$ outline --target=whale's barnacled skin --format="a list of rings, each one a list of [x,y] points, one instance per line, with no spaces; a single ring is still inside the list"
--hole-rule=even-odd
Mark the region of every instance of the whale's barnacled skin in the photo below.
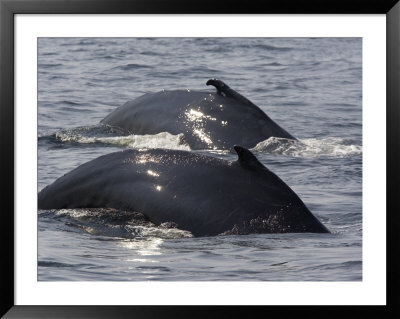
[[[69,172],[41,191],[38,196],[38,209],[87,208],[113,208],[144,213],[153,223],[174,222],[181,229],[190,231],[195,236],[217,235],[224,233],[235,233],[239,234],[256,232],[271,233],[294,232],[329,232],[312,214],[297,195],[278,177],[257,160],[251,152],[244,148],[235,145],[239,158],[233,162],[184,151],[160,149],[153,149],[145,151],[129,150],[108,154],[86,163]]]
[[[102,120],[101,123],[122,129],[128,134],[156,134],[162,132],[168,132],[175,135],[183,132],[185,141],[192,149],[232,149],[233,145],[238,144],[248,148],[254,147],[258,143],[272,136],[291,139],[296,139],[273,121],[259,108],[250,101],[219,80],[211,79],[206,84],[216,86],[218,92],[205,92],[186,90],[165,91],[146,94],[119,107]]]

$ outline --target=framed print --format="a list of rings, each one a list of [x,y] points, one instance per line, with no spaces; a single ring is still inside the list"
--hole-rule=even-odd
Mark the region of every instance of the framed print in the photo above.
[[[1,314],[10,317],[201,317],[233,311],[244,316],[255,310],[267,313],[307,316],[328,309],[340,317],[372,312],[383,318],[399,313],[394,297],[394,243],[398,241],[396,233],[396,187],[398,154],[399,82],[399,5],[396,1],[376,2],[350,1],[345,7],[330,1],[316,5],[310,1],[266,4],[224,5],[220,3],[168,1],[27,1],[1,1],[1,171],[3,183],[3,268]]]

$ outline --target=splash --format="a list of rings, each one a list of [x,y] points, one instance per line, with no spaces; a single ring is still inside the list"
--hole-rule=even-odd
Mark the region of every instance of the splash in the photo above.
[[[120,147],[133,148],[164,148],[180,150],[190,150],[190,147],[184,143],[184,134],[173,135],[167,132],[163,132],[153,135],[133,135],[135,134],[124,136],[105,136],[101,137],[89,136],[84,135],[72,130],[73,131],[56,132],[56,138],[64,143],[70,142],[84,144],[94,144],[98,143],[112,145]]]
[[[298,140],[298,141],[282,138],[272,137],[257,144],[252,150],[262,152],[272,153],[297,157],[318,157],[322,156],[337,157],[347,157],[362,154],[362,146],[355,144],[354,140],[332,137],[321,139],[314,139],[316,138]]]
[[[78,209],[64,209],[39,211],[39,217],[44,218],[53,219],[63,223],[69,228],[76,229],[95,236],[131,239],[140,239],[147,240],[156,238],[161,239],[168,239],[189,238],[194,236],[190,232],[179,229],[176,224],[169,222],[163,223],[158,226],[149,221],[147,217],[140,213],[132,211],[126,211],[107,208],[82,208]]]

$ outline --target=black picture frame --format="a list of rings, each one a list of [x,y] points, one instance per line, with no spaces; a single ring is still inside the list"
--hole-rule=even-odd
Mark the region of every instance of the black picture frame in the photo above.
[[[397,216],[399,212],[397,182],[400,176],[397,167],[400,162],[398,137],[400,137],[400,63],[400,3],[396,0],[319,0],[293,0],[247,1],[239,3],[232,3],[224,1],[140,0],[131,1],[126,0],[0,0],[0,151],[0,176],[3,187],[1,193],[1,279],[0,314],[6,318],[161,318],[169,317],[202,318],[213,316],[220,318],[229,316],[252,317],[258,312],[265,316],[279,317],[284,316],[308,317],[319,316],[341,318],[369,315],[378,318],[399,317],[398,297],[396,293],[399,283],[399,273],[396,261],[399,239],[396,229],[399,225]],[[232,307],[220,306],[27,306],[15,305],[14,300],[15,291],[14,284],[14,159],[14,14],[121,14],[129,14],[244,14],[385,14],[387,23],[386,35],[387,45],[387,103],[386,107],[387,185],[387,306],[236,306]]]

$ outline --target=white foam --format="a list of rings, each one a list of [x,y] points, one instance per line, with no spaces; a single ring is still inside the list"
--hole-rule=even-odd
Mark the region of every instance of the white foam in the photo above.
[[[310,138],[312,139],[304,139],[296,141],[283,138],[272,137],[257,144],[252,150],[262,152],[266,152],[298,157],[317,157],[321,156],[344,157],[362,154],[362,146],[354,144],[354,141],[347,139],[332,137],[320,139]]]
[[[69,216],[73,218],[79,218],[84,217],[90,214],[90,212],[89,210],[81,209],[61,209],[57,210],[54,210],[54,214],[57,216]]]
[[[137,238],[138,237],[147,238],[158,239],[160,240],[165,238],[170,239],[187,238],[191,238],[194,236],[188,231],[183,230],[176,228],[164,228],[153,226],[155,227],[143,226],[132,226],[132,231],[134,227],[134,232]]]
[[[149,222],[149,225],[145,225],[135,224],[134,220],[127,223],[125,219],[123,219],[118,223],[114,224],[107,221],[108,212],[100,209],[97,213],[95,209],[75,208],[77,209],[67,209],[51,210],[55,216],[62,217],[69,217],[75,220],[76,225],[88,233],[100,236],[125,237],[129,234],[128,238],[132,237],[137,239],[156,240],[168,239],[189,238],[194,236],[188,231],[175,228],[169,228],[161,226],[157,226]],[[86,217],[95,217],[90,219],[86,219],[82,223],[81,219]],[[119,214],[126,215],[123,211],[117,211],[117,215]],[[109,209],[111,215],[115,210]]]
[[[163,148],[183,150],[190,150],[190,148],[187,144],[183,143],[183,134],[173,135],[167,132],[163,132],[153,135],[134,135],[110,137],[88,137],[72,131],[68,132],[58,132],[55,137],[63,142],[73,142],[85,144],[102,143],[131,148]]]

